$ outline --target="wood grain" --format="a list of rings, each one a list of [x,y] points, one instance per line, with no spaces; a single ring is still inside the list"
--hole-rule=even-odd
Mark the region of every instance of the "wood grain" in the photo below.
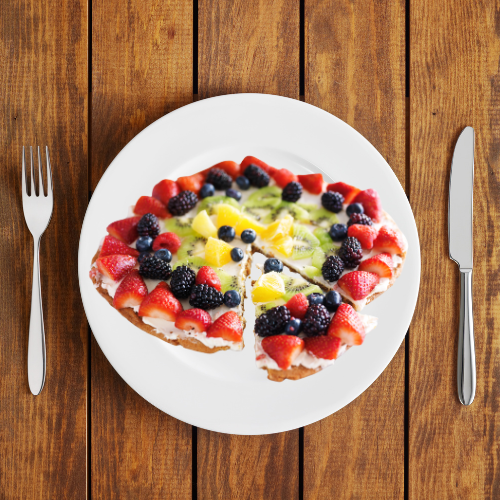
[[[496,1],[474,1],[468,0],[436,2],[425,0],[411,5],[411,85],[410,89],[411,111],[411,200],[421,240],[422,264],[420,297],[411,330],[410,357],[409,499],[443,498],[466,499],[498,498],[500,487],[499,447],[500,359],[500,283],[498,273],[500,261],[498,220],[500,213],[499,203],[500,103],[500,3]],[[474,202],[474,268],[473,285],[476,344],[477,388],[475,401],[468,407],[462,406],[457,399],[456,366],[459,307],[459,276],[457,266],[448,259],[447,224],[448,185],[452,153],[459,133],[467,125],[473,126],[476,132]]]
[[[299,2],[295,0],[278,0],[271,3],[263,1],[232,1],[199,0],[199,97],[210,97],[215,95],[242,92],[257,92],[277,94],[299,98]],[[235,436],[220,434],[198,429],[198,498],[251,499],[274,498],[293,499],[298,497],[299,457],[299,431],[263,436]]]
[[[0,307],[0,329],[2,333],[0,354],[0,498],[5,499],[32,499],[53,498],[84,499],[86,495],[86,406],[87,396],[88,330],[80,298],[77,273],[78,240],[87,200],[87,97],[88,93],[87,66],[87,2],[78,0],[35,2],[6,0],[0,3],[0,134],[2,141],[0,152],[0,264],[1,268]],[[23,217],[21,197],[21,150],[23,145],[49,145],[53,172],[54,208],[51,222],[41,241],[41,277],[47,348],[47,367],[45,388],[36,398],[30,393],[27,381],[27,352],[31,291],[33,242]]]
[[[95,187],[102,174],[116,154],[140,131],[152,122],[168,112],[192,101],[193,93],[193,4],[182,0],[129,2],[101,0],[93,3],[92,30],[92,111],[91,146],[91,190]],[[161,412],[145,401],[124,383],[109,364],[94,339],[92,339],[91,360],[92,426],[92,494],[95,498],[126,499],[146,498],[150,499],[191,498],[191,427]]]
[[[404,2],[345,2],[338,0],[305,0],[305,100],[328,111],[347,122],[367,138],[385,158],[405,188],[405,95]],[[343,409],[330,417],[304,428],[304,499],[333,498],[404,498],[404,433],[405,349],[403,343],[393,360],[376,382],[362,395]]]

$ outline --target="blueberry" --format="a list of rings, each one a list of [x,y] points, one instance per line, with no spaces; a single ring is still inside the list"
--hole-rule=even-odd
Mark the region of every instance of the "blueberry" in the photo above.
[[[245,243],[249,244],[254,242],[256,238],[256,232],[252,229],[247,229],[241,232],[241,240]]]
[[[302,328],[302,323],[300,319],[292,318],[287,324],[285,328],[285,333],[288,335],[298,335]]]
[[[348,207],[346,208],[346,212],[349,217],[353,214],[356,213],[362,214],[364,213],[364,209],[362,205],[359,203],[355,203],[348,205]]]
[[[225,225],[227,226],[221,226],[218,231],[218,238],[224,241],[229,243],[230,242],[235,238],[235,231],[233,227],[229,226]]]
[[[154,255],[158,258],[162,260],[167,262],[167,263],[171,262],[172,258],[172,256],[171,252],[167,249],[161,249],[157,251],[156,251]]]
[[[202,187],[200,191],[200,197],[204,199],[204,198],[208,197],[213,196],[215,192],[215,188],[212,184],[208,183],[207,183],[202,186]]]
[[[278,273],[283,271],[283,263],[279,260],[275,258],[270,258],[265,261],[264,266],[264,271],[265,273],[274,272],[278,272]]]
[[[323,301],[323,305],[327,308],[327,310],[334,313],[342,302],[342,298],[340,294],[336,291],[333,291],[333,290],[328,292],[325,296]]]
[[[248,178],[244,176],[240,176],[236,178],[236,182],[239,188],[243,190],[248,190],[250,186],[250,183]]]
[[[141,252],[138,257],[138,262],[141,263],[144,259],[146,257],[150,255],[150,253],[148,252]]]
[[[333,241],[340,241],[346,238],[347,236],[347,226],[344,224],[333,224],[330,229],[329,233]]]
[[[153,238],[149,236],[142,236],[140,237],[139,237],[136,243],[136,249],[140,252],[146,252],[150,250],[151,250],[153,242]]]
[[[319,293],[312,293],[307,297],[308,299],[309,305],[322,305],[324,300],[324,295]]]
[[[241,303],[241,297],[239,293],[235,290],[228,290],[224,295],[224,304],[229,308],[233,308],[237,306]]]
[[[231,256],[232,260],[236,262],[240,262],[244,257],[244,253],[242,249],[237,247],[234,247],[231,251]]]
[[[241,192],[231,188],[226,190],[226,196],[230,197],[238,201],[241,200],[242,195]]]

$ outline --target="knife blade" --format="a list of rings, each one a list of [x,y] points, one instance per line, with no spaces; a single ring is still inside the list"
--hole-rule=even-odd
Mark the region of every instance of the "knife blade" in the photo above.
[[[475,136],[473,127],[466,127],[459,136],[455,148],[452,161],[449,191],[449,218],[448,223],[449,257],[458,264],[460,269],[460,280],[461,284],[457,373],[457,386],[459,398],[462,404],[467,405],[471,404],[475,396],[476,384],[475,352],[474,341],[472,299],[473,243],[473,190],[474,168],[474,152]]]

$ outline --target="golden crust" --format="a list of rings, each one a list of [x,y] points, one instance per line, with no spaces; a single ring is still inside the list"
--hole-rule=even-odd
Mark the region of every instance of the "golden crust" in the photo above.
[[[321,371],[321,368],[312,369],[299,365],[290,368],[286,370],[264,368],[262,369],[266,369],[268,373],[268,379],[277,382],[281,382],[287,379],[290,380],[298,380],[309,376]]]

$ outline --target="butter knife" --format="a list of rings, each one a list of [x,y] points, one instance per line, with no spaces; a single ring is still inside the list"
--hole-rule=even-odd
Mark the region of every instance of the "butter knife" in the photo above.
[[[473,127],[466,127],[458,138],[453,155],[450,179],[449,196],[449,216],[448,223],[449,257],[458,264],[460,269],[460,305],[457,377],[458,396],[462,405],[470,405],[474,399],[476,387],[476,375],[473,318],[472,299],[473,241],[473,191],[474,169],[474,152],[475,136]]]

